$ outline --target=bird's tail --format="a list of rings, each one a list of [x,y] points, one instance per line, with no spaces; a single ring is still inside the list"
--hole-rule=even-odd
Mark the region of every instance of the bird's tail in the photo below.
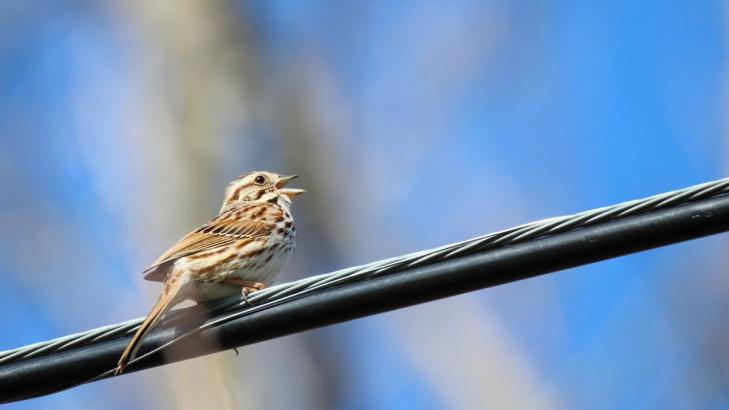
[[[134,359],[146,334],[154,327],[166,312],[179,302],[179,294],[182,287],[182,282],[178,275],[171,274],[165,283],[163,291],[154,307],[151,310],[137,331],[134,335],[119,359],[117,367],[115,371],[115,375],[121,374],[128,363]]]

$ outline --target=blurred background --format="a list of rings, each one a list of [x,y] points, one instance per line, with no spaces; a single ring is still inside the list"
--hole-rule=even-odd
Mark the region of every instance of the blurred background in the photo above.
[[[0,2],[0,227],[0,351],[145,315],[161,286],[142,280],[141,271],[178,238],[217,213],[225,185],[243,171],[262,169],[302,174],[297,185],[309,190],[294,206],[300,242],[281,282],[456,241],[510,226],[646,196],[726,176],[729,153],[727,145],[727,2],[663,0],[601,2],[522,0],[428,2],[348,1],[77,1],[4,0]],[[59,394],[9,405],[9,409],[139,408],[144,409],[475,409],[696,409],[729,409],[729,283],[726,276],[728,237],[724,234],[287,337],[170,366],[82,386]]]

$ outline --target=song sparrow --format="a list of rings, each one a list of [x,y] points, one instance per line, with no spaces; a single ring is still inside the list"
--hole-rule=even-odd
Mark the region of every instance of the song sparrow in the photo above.
[[[184,237],[155,261],[153,265],[144,271],[146,280],[163,282],[162,294],[135,334],[120,358],[115,374],[120,374],[126,366],[136,355],[144,337],[170,308],[186,299],[205,302],[262,289],[272,283],[294,249],[295,229],[290,209],[293,198],[305,190],[283,188],[286,184],[297,176],[281,176],[270,172],[260,171],[242,174],[227,187],[222,207],[218,216]]]

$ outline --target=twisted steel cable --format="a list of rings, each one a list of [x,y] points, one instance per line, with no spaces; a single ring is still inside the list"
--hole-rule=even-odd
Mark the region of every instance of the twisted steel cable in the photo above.
[[[413,253],[336,271],[270,287],[250,294],[247,305],[241,298],[229,299],[210,305],[207,311],[194,315],[208,315],[213,319],[135,360],[140,360],[191,334],[317,291],[431,264],[479,252],[591,226],[596,224],[672,207],[683,204],[729,194],[729,177],[638,200],[633,200],[611,206],[591,210],[572,215],[545,219],[437,248]],[[136,319],[5,351],[0,353],[0,365],[8,364],[122,337],[134,333],[144,318]],[[188,317],[188,309],[181,309],[170,313],[162,326],[171,325]]]

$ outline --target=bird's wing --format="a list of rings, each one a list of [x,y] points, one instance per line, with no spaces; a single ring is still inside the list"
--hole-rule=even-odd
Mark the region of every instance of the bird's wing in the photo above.
[[[253,204],[226,211],[199,228],[184,237],[163,254],[148,268],[144,271],[145,279],[163,282],[170,267],[179,258],[193,254],[218,248],[229,245],[241,240],[269,236],[276,226],[276,222],[282,219],[284,212],[276,205],[264,203],[265,204]]]

